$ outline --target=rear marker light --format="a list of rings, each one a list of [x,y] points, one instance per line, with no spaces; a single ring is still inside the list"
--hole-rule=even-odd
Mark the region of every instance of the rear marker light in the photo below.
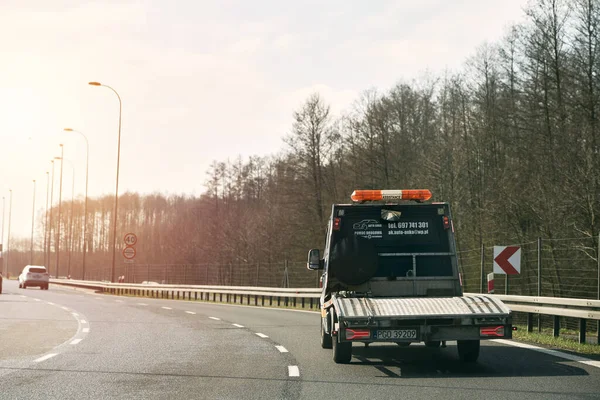
[[[504,326],[499,326],[495,327],[484,327],[480,328],[480,336],[504,337]]]
[[[444,229],[449,229],[450,227],[450,221],[448,216],[443,216],[443,223]]]
[[[367,339],[370,338],[370,330],[366,329],[346,329],[346,339],[349,340]]]
[[[341,218],[337,217],[333,219],[333,230],[335,231],[339,231],[341,226]]]

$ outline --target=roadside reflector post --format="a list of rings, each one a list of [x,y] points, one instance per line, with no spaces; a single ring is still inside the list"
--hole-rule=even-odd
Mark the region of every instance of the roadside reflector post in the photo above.
[[[554,319],[553,328],[553,336],[555,337],[559,337],[560,329],[560,317],[556,315],[555,315],[553,319]]]
[[[586,319],[581,318],[579,321],[579,343],[581,344],[585,344],[586,342]]]

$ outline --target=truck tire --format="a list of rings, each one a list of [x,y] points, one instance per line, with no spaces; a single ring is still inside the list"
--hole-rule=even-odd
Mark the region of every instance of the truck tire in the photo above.
[[[333,359],[335,363],[341,364],[345,364],[350,363],[352,356],[352,342],[340,342],[337,340],[333,340]]]
[[[331,334],[326,332],[323,323],[323,319],[321,319],[321,347],[325,349],[331,349],[332,347],[332,338]]]
[[[426,341],[425,344],[426,347],[433,348],[439,348],[441,344],[441,341]]]
[[[477,361],[479,355],[480,349],[480,340],[462,340],[457,341],[457,345],[459,357],[462,362],[469,363],[473,363]]]

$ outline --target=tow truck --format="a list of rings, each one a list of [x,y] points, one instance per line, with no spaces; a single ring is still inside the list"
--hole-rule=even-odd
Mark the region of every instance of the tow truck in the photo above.
[[[367,346],[372,343],[389,342],[404,346],[423,341],[427,347],[437,348],[449,341],[456,341],[460,361],[468,363],[476,362],[480,352],[480,341],[487,339],[512,339],[512,315],[510,309],[499,300],[489,295],[464,295],[457,259],[454,227],[449,202],[431,202],[432,193],[426,189],[411,190],[356,190],[351,194],[352,204],[333,204],[322,258],[319,249],[311,249],[308,254],[307,269],[322,270],[321,319],[321,347],[333,350],[333,360],[337,363],[350,363],[353,343],[363,343]]]

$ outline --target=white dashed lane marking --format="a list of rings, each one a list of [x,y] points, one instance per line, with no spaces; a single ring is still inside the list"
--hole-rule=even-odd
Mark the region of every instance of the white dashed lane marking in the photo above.
[[[83,319],[81,320],[80,321],[81,324],[86,324],[87,322],[87,321]]]
[[[47,304],[51,305],[55,305],[55,304],[51,302],[47,302]]]
[[[197,313],[190,311],[184,311],[189,314],[195,315]]]
[[[79,315],[79,314],[74,312],[71,314],[75,317],[78,317]]]
[[[286,353],[289,351],[283,346],[276,345],[278,346],[274,346],[282,353]]]
[[[81,342],[83,340],[80,338],[76,339],[75,339],[71,342],[70,343],[71,345],[75,345]]]
[[[33,361],[37,363],[42,362],[57,355],[59,353],[52,353],[45,355]]]
[[[147,304],[145,303],[137,303],[137,305],[142,306],[147,306]]]
[[[256,333],[256,335],[262,338],[268,338],[268,336],[262,333]]]
[[[36,299],[33,300],[40,302],[38,301],[42,301],[41,300],[36,298]]]
[[[84,333],[89,333],[90,329],[91,328],[83,328],[82,331]]]
[[[300,372],[298,366],[288,366],[288,373],[290,377],[298,377],[300,376]]]
[[[238,324],[234,324],[236,323],[232,324],[234,326],[239,328],[243,328],[245,326]]]
[[[160,308],[167,310],[172,310],[172,308],[163,306],[163,307]]]
[[[215,317],[208,317],[211,319],[219,321],[222,319]]]
[[[66,307],[61,307],[63,310],[68,311],[70,310]]]

